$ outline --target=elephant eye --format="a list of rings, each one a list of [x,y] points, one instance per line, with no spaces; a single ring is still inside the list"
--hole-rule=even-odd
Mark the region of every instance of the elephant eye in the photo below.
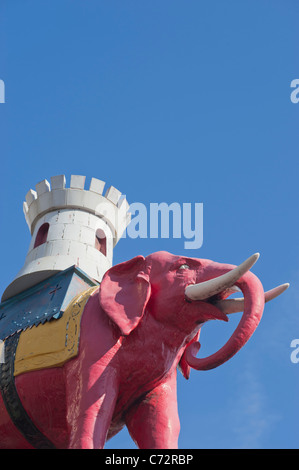
[[[181,269],[190,269],[190,268],[187,264],[183,264],[178,268]]]

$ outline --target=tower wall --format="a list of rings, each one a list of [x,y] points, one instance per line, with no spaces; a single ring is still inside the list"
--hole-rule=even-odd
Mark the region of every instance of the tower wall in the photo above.
[[[71,175],[70,188],[66,188],[66,182],[64,174],[51,178],[52,186],[46,179],[36,185],[36,191],[30,190],[26,196],[26,201],[23,206],[26,220],[32,235],[31,241],[24,265],[13,281],[3,293],[2,302],[58,272],[75,265],[96,281],[100,282],[105,272],[112,266],[113,258],[113,248],[118,241],[130,220],[129,207],[126,200],[116,188],[110,186],[103,197],[102,193],[105,183],[100,180],[92,178],[89,189],[85,190],[85,176]]]

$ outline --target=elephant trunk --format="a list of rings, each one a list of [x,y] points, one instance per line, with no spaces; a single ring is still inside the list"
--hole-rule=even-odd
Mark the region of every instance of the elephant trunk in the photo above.
[[[189,345],[185,352],[185,360],[191,367],[197,370],[209,370],[222,364],[228,360],[239,351],[250,338],[260,322],[263,312],[265,300],[263,286],[257,277],[252,273],[248,271],[244,274],[244,270],[241,268],[241,276],[238,280],[232,279],[235,277],[231,274],[234,270],[235,274],[239,272],[238,269],[245,263],[247,268],[249,263],[244,262],[239,267],[219,277],[222,278],[228,275],[232,277],[231,282],[243,292],[244,298],[244,312],[238,325],[231,337],[223,347],[215,353],[205,358],[196,358],[195,356],[200,347],[200,343],[196,342]],[[226,284],[226,288],[233,287]],[[212,280],[214,282],[217,278]]]

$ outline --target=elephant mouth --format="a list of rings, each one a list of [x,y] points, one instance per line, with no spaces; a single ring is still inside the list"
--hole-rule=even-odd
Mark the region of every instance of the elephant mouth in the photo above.
[[[226,289],[221,292],[210,297],[205,299],[195,300],[191,300],[185,297],[188,302],[193,303],[199,303],[204,302],[205,304],[209,304],[209,319],[221,320],[227,322],[229,321],[228,314],[232,313],[226,306],[226,299],[232,295],[242,291],[238,287],[234,285],[230,289]],[[201,326],[205,321],[199,320],[195,322]],[[238,304],[239,311],[241,311],[243,307],[239,301]],[[234,301],[235,299],[229,299]],[[237,299],[238,301],[242,299]],[[234,309],[237,310],[237,308]]]
[[[185,292],[185,298],[189,301],[204,301],[216,307],[226,318],[221,318],[228,320],[226,315],[245,311],[244,310],[244,297],[227,299],[228,297],[241,291],[237,284],[239,279],[255,264],[259,257],[259,252],[250,257],[241,264],[233,269],[219,276],[197,284],[191,284],[186,287]],[[281,294],[289,287],[289,283],[285,283],[265,292],[265,303],[273,299]]]

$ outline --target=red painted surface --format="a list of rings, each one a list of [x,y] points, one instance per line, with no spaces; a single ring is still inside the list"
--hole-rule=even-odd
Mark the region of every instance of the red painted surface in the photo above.
[[[35,248],[41,245],[47,241],[48,232],[49,230],[49,223],[44,223],[39,229],[35,239],[34,248]]]
[[[263,312],[264,294],[260,281],[251,273],[247,273],[237,282],[245,295],[245,311],[235,333],[225,346],[217,353],[206,359],[195,359],[190,353],[197,343],[200,327],[206,320],[217,319],[227,321],[227,317],[208,301],[188,302],[184,294],[186,285],[211,279],[231,270],[234,266],[215,263],[211,261],[175,256],[165,252],[159,252],[145,258],[139,256],[129,261],[113,267],[105,274],[101,286],[90,298],[82,315],[79,350],[79,355],[62,367],[26,373],[16,377],[16,385],[24,407],[38,428],[59,448],[103,448],[106,440],[115,434],[126,424],[132,437],[140,448],[177,448],[179,429],[176,390],[176,373],[178,365],[186,378],[190,372],[190,366],[201,369],[216,367],[232,356],[249,338],[255,329]],[[0,446],[13,448],[30,447],[10,421],[4,406],[0,398]],[[178,269],[183,264],[188,264],[190,269]]]
[[[96,232],[95,241],[95,248],[99,251],[105,256],[106,256],[107,247],[107,243],[105,234],[103,230],[102,229],[98,229]]]

